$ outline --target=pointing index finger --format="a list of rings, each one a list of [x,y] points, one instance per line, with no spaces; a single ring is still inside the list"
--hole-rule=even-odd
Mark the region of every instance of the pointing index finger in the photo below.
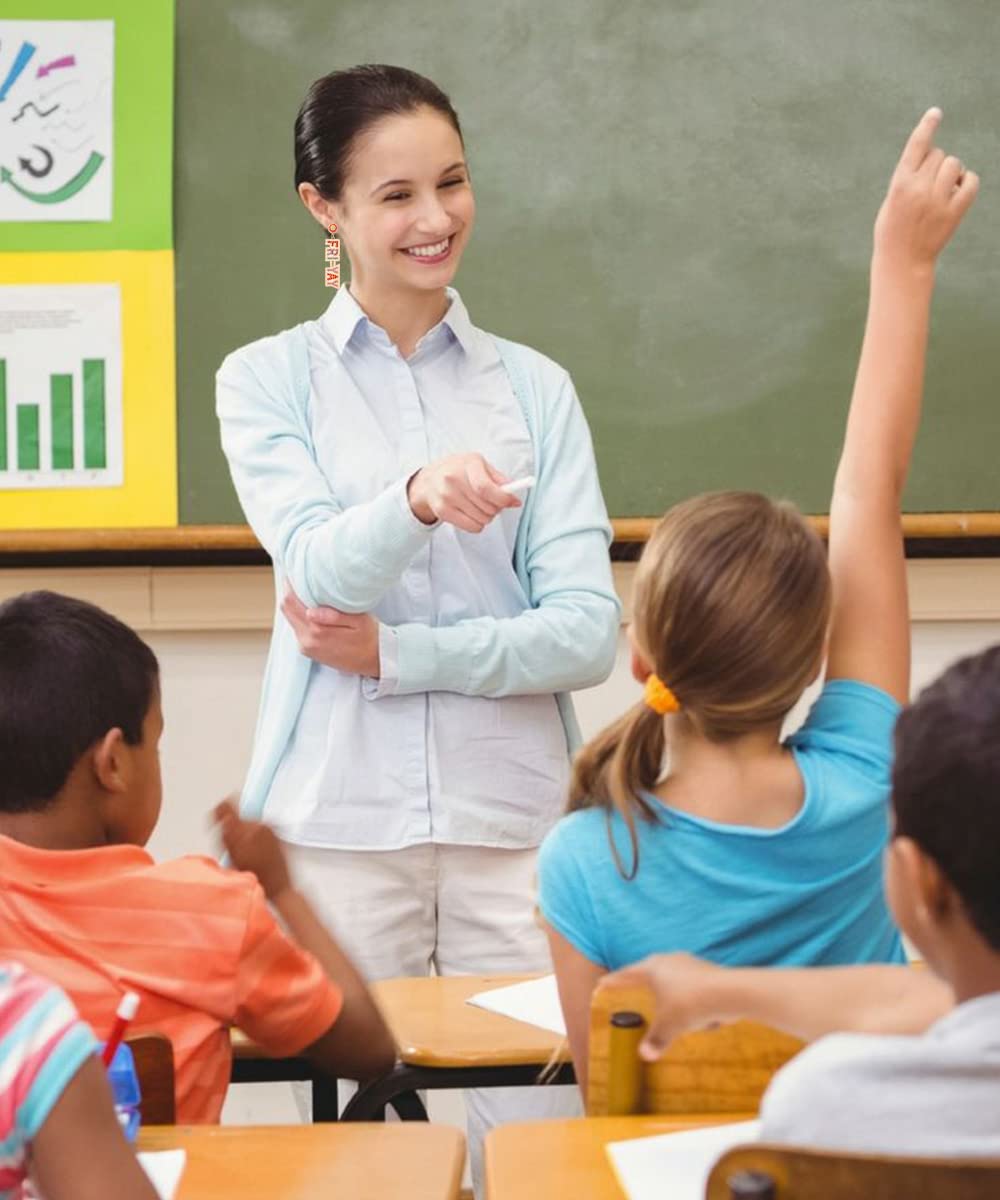
[[[900,164],[916,171],[920,167],[932,147],[936,131],[942,119],[942,109],[933,106],[925,113],[912,132],[908,139],[900,159]]]
[[[467,471],[467,477],[473,489],[477,500],[493,506],[494,510],[521,504],[515,497],[503,491],[498,482],[493,477],[494,473],[484,461],[472,460]],[[488,517],[492,518],[495,512],[490,512]]]

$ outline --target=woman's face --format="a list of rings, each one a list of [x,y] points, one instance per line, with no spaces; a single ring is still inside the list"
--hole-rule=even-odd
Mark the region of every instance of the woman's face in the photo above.
[[[422,108],[412,113],[382,118],[356,141],[340,202],[332,207],[351,261],[352,284],[363,291],[408,289],[431,290],[443,288],[453,280],[474,222],[475,203],[460,137],[448,120],[434,109]]]

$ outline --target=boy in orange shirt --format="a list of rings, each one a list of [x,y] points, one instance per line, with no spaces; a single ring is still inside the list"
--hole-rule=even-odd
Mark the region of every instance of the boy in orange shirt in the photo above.
[[[216,1122],[222,1107],[232,1065],[228,1027],[236,1025],[276,1057],[303,1053],[331,1075],[360,1079],[390,1069],[396,1055],[392,1038],[360,975],[319,921],[307,900],[294,889],[279,841],[264,824],[242,820],[228,802],[215,810],[222,838],[236,871],[196,855],[157,864],[143,848],[155,826],[162,802],[158,744],[162,729],[158,665],[152,650],[128,627],[93,605],[48,592],[33,592],[0,604],[0,952],[47,976],[63,988],[100,1037],[108,1035],[120,995],[131,989],[142,999],[133,1031],[161,1031],[171,1039],[175,1057],[178,1122]]]

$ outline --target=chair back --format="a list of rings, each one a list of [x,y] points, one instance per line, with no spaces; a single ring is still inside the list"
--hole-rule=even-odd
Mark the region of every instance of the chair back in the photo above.
[[[772,1076],[804,1046],[800,1040],[763,1025],[744,1021],[678,1037],[660,1061],[650,1064],[639,1061],[637,1048],[645,1024],[653,1016],[654,1000],[649,988],[631,988],[597,990],[591,1003],[587,1100],[588,1115],[755,1113]],[[637,1013],[644,1021],[638,1026],[626,1020],[614,1025],[612,1019],[616,1013]]]
[[[941,1200],[995,1200],[1000,1194],[1000,1159],[985,1160],[912,1158],[851,1154],[758,1144],[734,1148],[723,1155],[711,1172],[706,1189],[706,1200],[729,1200],[733,1197],[758,1195],[780,1200]]]
[[[158,1033],[148,1033],[125,1038],[133,1055],[142,1098],[140,1106],[141,1121],[143,1125],[173,1125],[176,1120],[175,1093],[175,1075],[172,1043],[165,1035]]]

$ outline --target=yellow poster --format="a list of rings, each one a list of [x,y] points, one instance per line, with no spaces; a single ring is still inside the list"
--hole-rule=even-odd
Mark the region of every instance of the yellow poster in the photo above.
[[[165,526],[177,523],[173,250],[0,254],[0,529],[32,529]]]

